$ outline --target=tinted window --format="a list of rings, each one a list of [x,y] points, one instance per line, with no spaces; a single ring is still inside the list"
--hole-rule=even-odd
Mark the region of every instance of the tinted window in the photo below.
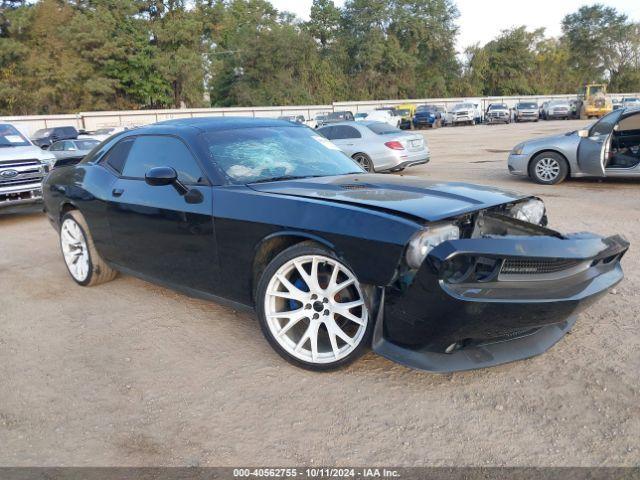
[[[144,178],[147,171],[155,167],[167,166],[175,169],[178,174],[178,179],[184,183],[189,184],[203,183],[204,179],[200,168],[191,153],[183,142],[176,138],[168,136],[141,136],[136,138],[131,148],[122,172],[123,176],[134,178]]]
[[[332,133],[333,139],[339,140],[342,139],[348,139],[361,138],[361,134],[356,128],[348,126],[335,126]]]
[[[334,135],[335,129],[335,127],[325,127],[317,129],[317,132],[324,136],[326,138],[330,140],[331,140],[335,139]]]
[[[379,135],[382,135],[402,132],[400,129],[393,127],[388,124],[381,122],[374,122],[376,123],[371,123],[367,125],[370,130]]]
[[[77,148],[75,144],[71,141],[66,141],[62,143],[64,143],[64,147],[63,149],[67,151],[73,150],[77,150]]]
[[[49,150],[52,151],[62,151],[64,148],[64,142],[56,142],[50,146]]]
[[[68,137],[73,137],[77,136],[77,130],[73,127],[63,127],[61,130],[60,134],[61,134]]]
[[[590,136],[609,135],[612,131],[623,111],[619,109],[612,112],[608,114],[601,118],[598,122],[594,124],[590,131]]]
[[[243,184],[285,176],[303,177],[314,176],[329,176],[356,173],[362,173],[362,169],[351,159],[345,155],[332,143],[309,128],[292,126],[287,128],[278,126],[216,131],[209,132],[204,135],[212,160],[224,173],[231,183]]]
[[[105,162],[112,168],[119,173],[122,173],[126,159],[132,146],[135,139],[130,137],[123,140],[117,143],[106,155],[103,161]]]
[[[41,129],[39,130],[38,130],[34,133],[32,138],[43,138],[47,137],[51,135],[53,131],[53,129]]]

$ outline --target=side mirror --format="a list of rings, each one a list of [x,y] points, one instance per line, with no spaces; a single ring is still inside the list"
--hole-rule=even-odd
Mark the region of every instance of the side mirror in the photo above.
[[[580,138],[588,138],[589,136],[589,130],[585,129],[581,129],[580,131],[579,129],[577,133]]]
[[[148,185],[153,186],[162,186],[171,185],[178,181],[177,178],[177,174],[176,170],[171,167],[155,167],[146,172],[145,176],[145,180]]]

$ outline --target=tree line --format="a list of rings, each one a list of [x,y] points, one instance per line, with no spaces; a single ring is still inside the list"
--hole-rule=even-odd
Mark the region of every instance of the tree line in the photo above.
[[[560,38],[546,37],[544,30],[528,31],[524,26],[504,31],[486,45],[472,45],[463,52],[456,52],[458,10],[453,0],[347,0],[340,9],[330,0],[314,0],[309,21],[304,22],[289,13],[278,11],[266,0],[40,0],[0,0],[0,115],[69,113],[78,111],[186,107],[321,104],[344,100],[565,93],[574,92],[586,81],[607,81],[611,91],[640,91],[640,26],[615,9],[601,5],[585,6],[564,18]],[[485,27],[492,28],[489,18]]]

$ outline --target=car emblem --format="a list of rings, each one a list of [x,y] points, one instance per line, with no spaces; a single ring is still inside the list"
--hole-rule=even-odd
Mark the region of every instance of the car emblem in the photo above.
[[[9,169],[11,170],[5,170],[1,172],[0,171],[0,175],[1,177],[9,179],[9,178],[13,178],[19,175],[19,172],[16,170]]]

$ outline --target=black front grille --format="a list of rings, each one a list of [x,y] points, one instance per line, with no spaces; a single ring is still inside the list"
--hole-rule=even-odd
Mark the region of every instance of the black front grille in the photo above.
[[[503,264],[500,274],[523,275],[533,275],[554,273],[563,271],[577,266],[582,261],[569,259],[540,259],[536,260],[526,259],[506,259]]]
[[[339,186],[342,187],[340,188],[347,190],[359,190],[370,189],[377,188],[372,185],[366,184],[343,184]]]

